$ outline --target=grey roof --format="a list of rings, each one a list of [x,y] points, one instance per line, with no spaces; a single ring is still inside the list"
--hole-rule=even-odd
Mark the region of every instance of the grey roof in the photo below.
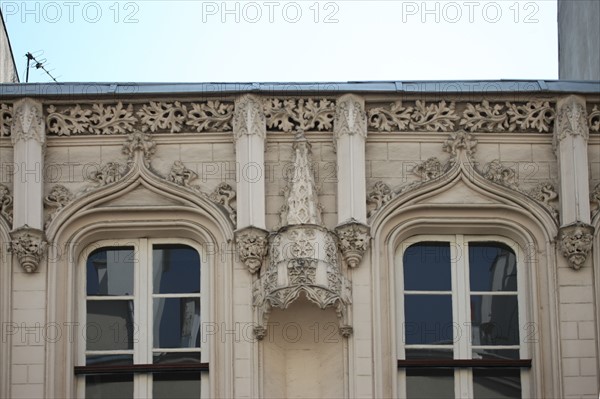
[[[251,83],[89,83],[60,83],[0,84],[0,98],[23,97],[67,97],[74,96],[81,97],[114,96],[124,97],[173,94],[208,95],[246,93],[250,92],[268,94],[324,94],[331,95],[351,92],[370,93],[408,93],[441,94],[447,93],[458,94],[481,93],[554,92],[600,94],[600,81],[561,81],[529,80],[500,80],[496,81],[375,81],[353,82],[295,82]]]

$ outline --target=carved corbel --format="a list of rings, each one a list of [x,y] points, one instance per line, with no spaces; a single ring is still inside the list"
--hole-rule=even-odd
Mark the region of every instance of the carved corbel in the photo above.
[[[26,225],[10,233],[11,236],[10,251],[15,254],[22,268],[28,273],[36,272],[45,252],[47,245],[43,231],[32,228]]]
[[[357,267],[360,263],[364,254],[367,250],[369,246],[370,236],[370,230],[369,226],[363,224],[353,219],[341,225],[340,225],[335,228],[338,238],[338,245],[347,264],[352,268]]]
[[[254,274],[259,271],[266,256],[268,251],[268,238],[269,232],[265,230],[251,226],[234,232],[238,251],[238,255],[240,259],[246,266],[251,273]]]
[[[569,264],[573,269],[578,270],[581,268],[591,250],[593,241],[594,227],[584,223],[579,222],[570,225],[561,227],[559,231],[558,238],[559,248],[562,253],[567,259]]]

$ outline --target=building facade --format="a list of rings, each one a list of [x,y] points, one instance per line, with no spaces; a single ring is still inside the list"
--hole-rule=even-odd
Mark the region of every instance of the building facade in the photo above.
[[[5,24],[3,18],[1,11],[0,14],[0,83],[14,83],[19,82],[18,76],[13,54]]]
[[[453,397],[596,398],[599,390],[600,260],[600,82],[408,82],[333,84],[222,84],[166,85],[72,84],[2,85],[0,96],[0,323],[0,396],[5,397],[294,397]]]

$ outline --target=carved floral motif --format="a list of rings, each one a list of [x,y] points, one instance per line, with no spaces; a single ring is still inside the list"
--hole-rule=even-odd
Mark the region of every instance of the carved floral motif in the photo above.
[[[498,184],[503,185],[512,189],[518,190],[516,178],[516,173],[513,169],[503,166],[499,160],[494,160],[487,164],[483,171],[483,174],[485,178],[493,182]]]
[[[277,99],[267,99],[264,105],[264,112],[268,127],[278,130],[289,132],[299,129],[305,131],[311,130],[328,131],[332,130],[335,113],[335,102],[325,99],[318,100],[308,99],[287,99],[283,100]]]
[[[426,182],[435,179],[443,174],[443,167],[439,159],[432,157],[415,166],[412,170],[413,173],[421,177],[421,181]]]
[[[558,194],[554,186],[551,182],[541,182],[527,193],[529,196],[540,202],[551,212],[555,219],[558,219],[558,212],[555,206],[558,199]]]
[[[477,145],[477,140],[475,140],[471,134],[463,131],[460,131],[455,133],[451,133],[448,139],[444,143],[442,149],[450,154],[455,159],[458,155],[458,150],[465,150],[468,157],[470,157],[474,154],[476,145]]]
[[[522,104],[506,102],[505,104],[491,104],[486,99],[480,104],[475,105],[468,103],[459,124],[471,132],[476,131],[498,132],[509,131],[507,132],[520,131],[536,130],[539,132],[547,132],[551,129],[555,116],[553,105],[546,101],[535,101]]]
[[[10,137],[10,132],[12,121],[12,105],[3,103],[0,106],[0,137]]]
[[[52,189],[48,196],[44,197],[44,204],[50,207],[55,209],[50,215],[47,222],[48,223],[53,220],[60,210],[70,203],[74,199],[74,195],[65,186],[59,185],[55,185]]]
[[[235,235],[239,258],[245,264],[249,271],[253,274],[259,271],[267,254],[268,244],[268,232],[262,229],[251,227],[236,231]]]
[[[86,107],[82,108],[79,104],[59,111],[54,105],[50,105],[47,109],[48,116],[46,118],[48,128],[48,132],[59,135],[84,134],[121,134],[133,131],[134,125],[137,121],[133,113],[133,108],[131,104],[125,107],[120,101],[116,105],[94,104],[90,107]]]
[[[4,185],[0,184],[0,216],[4,217],[10,224],[12,223],[13,209],[12,210],[13,199],[8,188]]]
[[[360,263],[364,254],[368,248],[370,239],[369,231],[370,232],[369,227],[354,220],[336,227],[336,232],[338,236],[338,245],[347,264],[352,268],[357,267]]]
[[[149,134],[137,131],[136,131],[129,134],[125,143],[122,148],[122,153],[128,156],[128,163],[133,162],[136,151],[141,151],[143,154],[144,163],[146,167],[149,167],[151,158],[154,154],[156,150],[156,145],[152,138]]]
[[[186,122],[186,125],[194,127],[196,132],[209,131],[228,131],[232,129],[231,121],[233,116],[234,105],[230,103],[223,103],[217,100],[199,104],[195,103],[190,104],[191,108],[187,114],[188,118]]]
[[[436,131],[445,132],[454,130],[455,121],[459,119],[455,112],[455,103],[451,102],[449,105],[444,101],[427,105],[424,101],[417,100],[414,106],[404,107],[401,101],[397,101],[386,107],[376,107],[369,109],[368,114],[369,126],[373,127],[381,131],[407,131],[405,130],[436,132]]]
[[[581,223],[577,223],[572,225],[561,227],[558,239],[560,249],[562,253],[568,260],[569,265],[576,270],[580,269],[587,257],[592,247],[594,229],[593,226]]]
[[[42,231],[37,229],[30,228],[30,227],[26,225],[21,228],[11,232],[11,236],[10,251],[15,254],[22,268],[28,273],[33,273],[37,270],[45,252],[47,245]]]
[[[595,105],[592,110],[589,114],[588,116],[589,126],[589,130],[595,132],[600,132],[600,109],[598,105]]]
[[[367,197],[367,203],[371,208],[368,213],[368,216],[370,216],[384,205],[391,200],[393,195],[390,187],[385,183],[381,181],[377,181],[374,185],[369,193]]]
[[[109,162],[98,170],[91,173],[85,178],[96,185],[91,189],[102,187],[120,181],[123,176],[127,171],[127,167],[117,162]]]
[[[236,210],[233,208],[232,203],[236,197],[236,193],[233,187],[227,183],[221,182],[209,196],[210,199],[214,202],[221,205],[226,209],[230,216],[230,218],[235,225],[236,222]]]

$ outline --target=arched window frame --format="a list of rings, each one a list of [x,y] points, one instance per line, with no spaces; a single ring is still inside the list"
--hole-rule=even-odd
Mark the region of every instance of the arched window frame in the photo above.
[[[471,332],[468,326],[462,328],[460,324],[470,321],[470,302],[469,271],[467,261],[467,245],[471,242],[495,242],[505,244],[514,251],[517,259],[517,289],[519,320],[519,359],[531,359],[533,350],[529,342],[535,338],[537,332],[535,324],[531,322],[532,318],[532,309],[530,297],[530,262],[534,260],[531,256],[531,248],[523,248],[515,241],[500,235],[490,235],[471,233],[452,233],[447,231],[442,234],[418,234],[405,237],[396,248],[394,254],[394,276],[392,283],[393,302],[395,325],[395,352],[398,360],[405,359],[405,346],[402,341],[404,334],[404,301],[405,291],[404,287],[403,258],[406,249],[419,242],[449,242],[451,253],[452,309],[453,323],[458,323],[461,330],[461,337],[453,341],[453,349],[454,359],[465,360],[472,359],[472,346],[470,342]],[[454,368],[455,397],[469,397],[473,392],[473,388],[471,368]],[[521,390],[523,398],[534,397],[531,381],[533,377],[529,368],[521,368]],[[405,368],[401,367],[397,373],[397,397],[406,397],[406,379]],[[458,247],[462,248],[462,256],[457,255]]]
[[[210,301],[211,297],[210,285],[211,277],[211,265],[205,249],[194,240],[179,237],[167,238],[132,238],[111,240],[99,240],[87,245],[80,253],[77,266],[75,279],[79,288],[76,293],[75,312],[79,325],[83,326],[86,322],[86,264],[89,256],[96,250],[109,247],[133,247],[136,255],[134,262],[134,301],[137,305],[141,301],[148,301],[144,313],[134,311],[134,323],[140,326],[134,330],[134,349],[134,364],[151,364],[152,344],[152,280],[151,276],[152,262],[151,254],[153,245],[158,244],[179,244],[191,247],[198,253],[200,260],[201,297],[200,304],[201,320],[200,331],[201,363],[209,363],[210,357],[210,338],[203,334],[207,325],[212,322]],[[138,378],[134,377],[134,397],[151,397],[152,381],[151,373],[138,373]],[[84,366],[86,362],[86,345],[84,328],[77,335],[75,366]],[[201,397],[210,397],[210,380],[208,372],[201,372]],[[77,397],[85,397],[85,374],[75,378]],[[140,294],[139,290],[143,278],[147,276],[146,285]],[[150,274],[139,273],[142,267],[149,267]],[[142,363],[139,359],[146,359]],[[140,309],[139,305],[133,308]]]

